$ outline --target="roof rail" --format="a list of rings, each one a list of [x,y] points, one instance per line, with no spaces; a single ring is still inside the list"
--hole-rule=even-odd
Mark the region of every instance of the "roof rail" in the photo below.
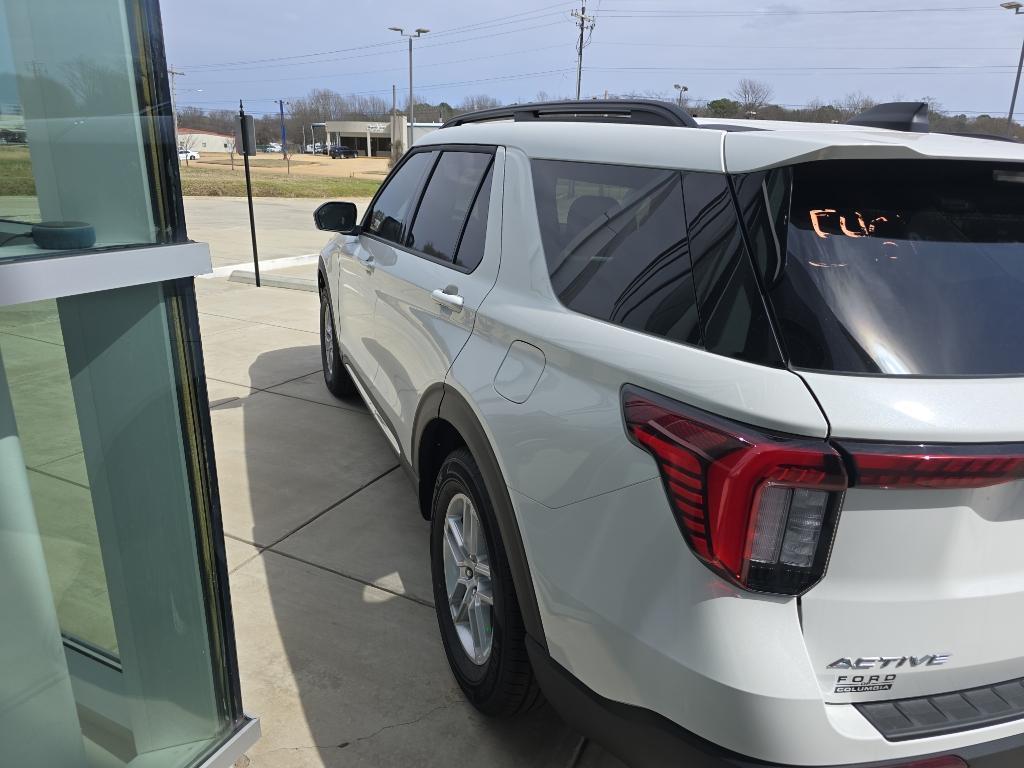
[[[968,138],[1015,143],[1020,143],[1017,139],[1009,136],[990,134],[980,134],[965,132],[957,132],[953,131],[945,135],[950,135]]]
[[[900,131],[925,133],[929,132],[929,121],[928,117],[929,107],[926,102],[890,102],[877,105],[847,121],[847,125],[881,128]]]
[[[467,113],[453,118],[442,125],[442,129],[466,124],[511,119],[517,122],[536,121],[593,122],[608,122],[697,128],[699,124],[684,110],[675,104],[650,100],[588,100],[584,101],[560,101],[519,104]]]

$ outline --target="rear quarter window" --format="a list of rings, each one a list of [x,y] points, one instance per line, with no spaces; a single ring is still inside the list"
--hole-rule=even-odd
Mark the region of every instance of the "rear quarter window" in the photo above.
[[[534,190],[544,250],[552,285],[560,301],[569,309],[629,328],[689,344],[700,343],[700,331],[683,210],[681,175],[676,171],[573,162],[534,160],[533,164]]]

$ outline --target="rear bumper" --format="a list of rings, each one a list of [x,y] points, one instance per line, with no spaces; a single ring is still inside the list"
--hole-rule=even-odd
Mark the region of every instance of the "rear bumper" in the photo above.
[[[536,642],[527,636],[527,646],[531,662],[541,687],[548,699],[563,718],[582,734],[598,743],[634,768],[668,768],[673,765],[682,768],[799,768],[795,766],[766,762],[734,753],[697,736],[655,712],[604,698],[588,688],[557,662]],[[842,762],[841,754],[828,768],[897,768],[930,758],[957,756],[966,761],[971,768],[1019,768],[1024,765],[1024,733],[1014,736],[941,752],[879,762],[861,763]]]

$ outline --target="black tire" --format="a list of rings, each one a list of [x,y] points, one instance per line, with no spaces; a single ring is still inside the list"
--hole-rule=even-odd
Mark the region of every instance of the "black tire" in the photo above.
[[[320,321],[320,341],[323,372],[326,386],[333,395],[340,398],[350,397],[356,393],[356,388],[350,376],[343,366],[337,342],[337,337],[330,300],[327,291],[322,291],[321,296]]]
[[[454,677],[471,703],[482,713],[492,716],[511,716],[529,711],[542,704],[544,700],[528,658],[525,642],[526,634],[501,536],[483,478],[470,452],[463,448],[454,451],[445,459],[435,482],[431,511],[431,563],[435,607],[444,649]],[[480,666],[470,657],[459,638],[449,606],[445,575],[444,552],[445,521],[449,503],[459,493],[468,496],[476,510],[486,542],[490,563],[490,584],[493,597],[491,650],[486,661]]]

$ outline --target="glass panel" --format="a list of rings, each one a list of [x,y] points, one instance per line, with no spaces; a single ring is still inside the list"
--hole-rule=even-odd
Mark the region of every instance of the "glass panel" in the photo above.
[[[0,585],[21,584],[17,595],[0,589],[0,610],[32,612],[32,620],[4,625],[0,650],[17,647],[21,654],[0,653],[0,744],[12,722],[20,720],[60,733],[63,746],[73,744],[67,733],[76,733],[79,756],[57,758],[40,747],[48,762],[29,755],[17,765],[122,766],[181,768],[192,765],[229,734],[238,717],[227,685],[222,626],[208,591],[211,564],[198,547],[195,480],[190,473],[191,432],[183,428],[181,397],[189,386],[178,374],[185,345],[171,316],[179,297],[161,284],[153,284],[0,309],[0,551],[14,549],[22,555],[0,560]],[[44,696],[58,700],[43,718],[43,701],[32,686],[43,679],[65,681]],[[52,647],[64,651],[58,665]]]
[[[785,269],[769,291],[792,364],[797,367],[830,371],[890,375],[949,376],[1021,375],[1024,371],[1024,240],[1024,166],[956,161],[821,161],[793,168],[791,216]]]
[[[7,364],[7,377],[35,510],[62,633],[116,657],[117,650],[106,577],[102,561],[88,477],[56,300],[0,309],[0,350]]]
[[[700,330],[686,235],[680,173],[676,171],[556,161],[533,162],[534,187],[546,257],[553,286],[563,304],[576,311],[637,330],[693,345],[700,344]]]
[[[482,183],[465,228],[456,258],[456,263],[471,271],[475,269],[483,258],[486,239],[491,190],[493,179],[493,162],[488,172]]]
[[[69,3],[58,0],[0,0],[0,259],[40,256],[71,249],[160,242],[154,221],[144,143],[154,118],[142,116],[136,91],[136,69],[128,29],[132,29],[125,0],[92,0],[87,3]]]
[[[367,231],[391,242],[401,243],[408,217],[413,213],[413,203],[436,156],[437,152],[422,152],[413,154],[401,165],[394,176],[387,181],[368,216]]]
[[[741,234],[738,216],[727,178],[721,174],[689,173],[684,176],[684,196],[695,283],[702,314],[704,344],[709,351],[749,362],[773,366],[782,366],[781,356],[756,277]]]
[[[453,261],[456,247],[482,178],[492,159],[492,155],[472,152],[449,152],[443,153],[436,165],[426,188],[411,231],[406,242],[407,246],[439,259]]]

